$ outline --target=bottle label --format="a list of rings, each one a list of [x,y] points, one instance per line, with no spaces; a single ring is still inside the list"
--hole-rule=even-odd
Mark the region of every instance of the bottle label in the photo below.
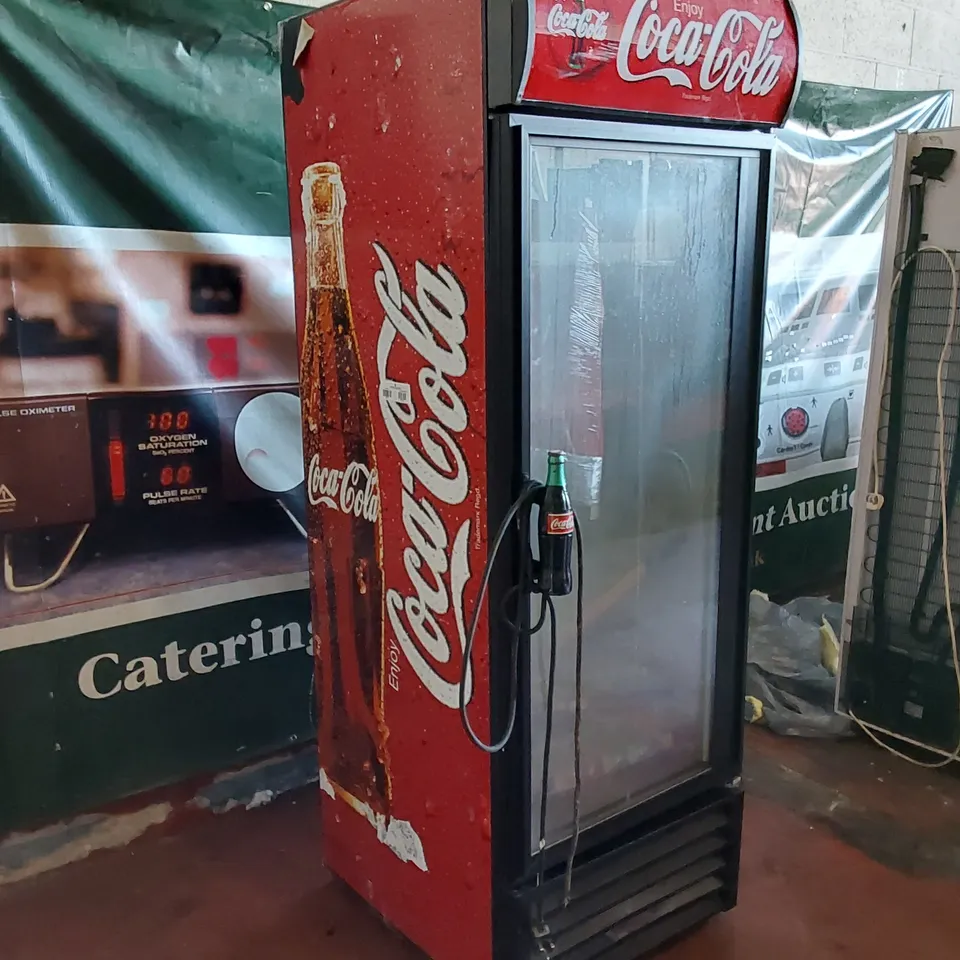
[[[547,514],[546,531],[548,535],[567,535],[574,532],[575,528],[575,520],[573,512],[569,512],[561,514]]]
[[[343,471],[322,466],[319,454],[315,454],[309,463],[307,490],[309,502],[312,506],[322,506],[375,523],[379,522],[381,517],[381,502],[378,471],[358,462],[350,462]]]

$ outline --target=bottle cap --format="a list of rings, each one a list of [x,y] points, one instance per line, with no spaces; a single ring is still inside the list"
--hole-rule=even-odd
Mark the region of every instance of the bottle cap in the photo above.
[[[342,217],[346,203],[346,198],[340,168],[336,163],[329,162],[313,163],[304,169],[301,180],[303,212],[307,225],[328,225],[334,223]]]
[[[557,461],[565,461],[566,457],[565,453],[562,451],[548,451],[548,460]]]

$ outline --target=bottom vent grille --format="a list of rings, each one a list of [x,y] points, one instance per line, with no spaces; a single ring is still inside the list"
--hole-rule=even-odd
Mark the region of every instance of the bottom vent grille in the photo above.
[[[563,907],[563,876],[551,878],[539,893],[529,888],[518,892],[525,923],[529,922],[529,958],[560,960],[630,960],[655,949],[735,903],[743,797],[738,792],[684,814],[574,868],[570,905]],[[542,895],[544,929],[538,929],[540,911],[537,905]]]

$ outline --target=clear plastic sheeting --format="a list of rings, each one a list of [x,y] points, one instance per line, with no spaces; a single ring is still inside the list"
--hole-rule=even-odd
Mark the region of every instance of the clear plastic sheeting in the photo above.
[[[852,733],[851,720],[835,713],[836,665],[835,639],[842,614],[842,605],[822,598],[798,598],[783,606],[773,603],[763,594],[755,592],[751,595],[746,683],[747,720],[767,726],[779,735],[814,738],[839,738]]]
[[[568,486],[581,523],[585,556],[581,823],[585,829],[708,767],[716,656],[721,456],[731,334],[738,203],[741,187],[740,159],[725,154],[701,155],[625,143],[562,141],[533,137],[529,156],[532,194],[529,215],[530,348],[530,453],[533,477],[543,478],[547,449],[566,451]],[[569,837],[572,827],[576,604],[573,596],[556,599],[559,647],[547,817],[548,843]],[[530,645],[532,808],[538,810],[547,709],[547,640],[542,634]]]
[[[574,484],[573,495],[581,502],[593,507],[599,502],[603,460],[602,377],[601,361],[604,312],[603,289],[600,265],[599,231],[594,215],[592,200],[588,197],[580,214],[581,237],[577,253],[574,277],[574,298],[570,313],[570,336],[569,359],[573,410],[578,412],[581,422],[576,432],[580,438],[579,449],[573,449],[569,464],[569,481]]]
[[[552,285],[536,272],[532,294],[535,303],[548,296],[550,313],[565,319],[567,343],[562,355],[551,357],[544,355],[549,346],[534,332],[532,347],[537,365],[549,363],[564,385],[563,395],[538,393],[533,399],[535,420],[549,425],[542,435],[546,445],[539,443],[532,452],[534,476],[544,476],[548,449],[563,450],[567,455],[567,479],[571,498],[581,511],[595,517],[599,507],[603,469],[603,414],[602,355],[604,312],[604,287],[601,269],[600,227],[593,199],[580,193],[564,198],[563,210],[551,207],[550,237],[561,241],[564,262],[544,263],[544,270],[561,270]],[[542,153],[534,153],[535,172],[545,202],[547,189],[559,190],[549,163]]]
[[[758,475],[754,518],[756,587],[780,597],[827,590],[841,579],[846,559],[850,517],[849,504],[859,452],[875,312],[882,229],[887,199],[894,132],[944,126],[950,121],[951,94],[944,92],[877,91],[804,83],[787,127],[777,132],[778,145],[764,323],[764,350],[757,443]]]

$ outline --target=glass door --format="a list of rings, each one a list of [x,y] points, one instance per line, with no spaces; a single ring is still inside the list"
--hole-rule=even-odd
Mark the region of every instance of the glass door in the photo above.
[[[526,154],[529,363],[529,449],[531,476],[544,478],[548,450],[566,451],[568,485],[583,529],[585,570],[581,826],[585,830],[709,769],[714,681],[717,653],[721,462],[733,317],[743,152],[531,136]],[[572,830],[575,604],[572,596],[557,603],[559,648],[548,801],[548,844],[566,838]],[[538,842],[549,646],[544,632],[530,644],[532,851]]]

